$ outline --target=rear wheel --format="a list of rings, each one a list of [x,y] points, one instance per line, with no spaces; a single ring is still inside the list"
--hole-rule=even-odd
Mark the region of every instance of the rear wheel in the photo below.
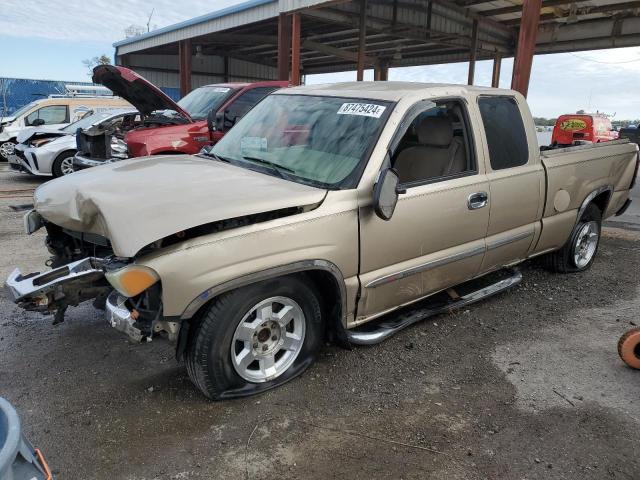
[[[74,173],[74,166],[73,162],[75,153],[74,151],[68,151],[60,154],[54,161],[52,165],[52,173],[54,177],[59,177],[73,173]]]
[[[546,255],[543,259],[545,266],[552,271],[563,273],[578,272],[586,270],[591,266],[595,258],[599,244],[601,232],[602,215],[597,206],[593,204],[589,204],[583,213],[580,219],[574,228],[567,243],[559,250]]]
[[[292,276],[272,280],[249,286],[224,294],[207,307],[198,318],[187,345],[186,360],[189,375],[194,384],[209,398],[214,399],[237,397],[258,393],[280,385],[300,374],[313,363],[321,345],[323,332],[320,304],[317,295],[301,276]]]

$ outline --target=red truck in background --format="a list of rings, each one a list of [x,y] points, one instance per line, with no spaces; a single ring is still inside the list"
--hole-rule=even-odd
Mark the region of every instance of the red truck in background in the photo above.
[[[582,143],[585,142],[596,143],[613,140],[617,139],[617,133],[613,129],[610,121],[608,117],[602,114],[566,114],[559,117],[556,122],[553,131],[551,145],[555,147],[572,145],[578,142]]]
[[[195,89],[176,103],[157,87],[135,72],[125,67],[106,65],[100,65],[94,69],[92,80],[109,88],[117,95],[131,103],[141,114],[133,126],[129,121],[127,128],[108,132],[85,132],[79,144],[83,144],[74,160],[74,169],[83,169],[126,157],[136,157],[160,154],[173,154],[177,153],[192,154],[198,153],[203,147],[216,143],[234,124],[256,104],[272,91],[290,86],[287,81],[266,81],[250,83],[226,83],[207,85]],[[211,129],[207,118],[217,120],[218,128]],[[98,143],[98,148],[93,148]]]
[[[202,147],[220,140],[226,131],[232,127],[238,119],[245,115],[251,108],[271,92],[288,86],[288,82],[273,81],[249,83],[226,83],[209,85],[197,88],[181,99],[177,104],[188,113],[192,122],[180,125],[141,128],[130,131],[125,137],[125,142],[132,157],[152,155],[162,153],[174,153],[178,152],[188,154],[198,153]],[[207,122],[207,115],[213,110],[224,116],[224,127],[210,132]]]

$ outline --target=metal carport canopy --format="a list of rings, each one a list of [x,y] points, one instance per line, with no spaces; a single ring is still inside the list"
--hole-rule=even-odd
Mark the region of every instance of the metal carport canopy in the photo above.
[[[471,61],[469,83],[473,83],[473,66],[476,60],[494,59],[494,83],[499,75],[500,58],[516,56],[516,44],[524,59],[516,64],[528,84],[527,63],[530,71],[530,57],[534,54],[565,52],[640,45],[640,1],[598,0],[459,0],[455,1],[435,0],[251,0],[234,6],[115,43],[117,63],[137,68],[179,73],[182,88],[195,74],[220,78],[272,79],[285,76],[295,81],[298,75],[334,72],[375,67],[377,79],[385,79],[388,67],[425,65],[466,61]],[[210,62],[200,61],[200,71],[192,70],[192,58],[221,58],[217,68]],[[230,60],[243,63],[244,75],[238,75],[228,69]]]

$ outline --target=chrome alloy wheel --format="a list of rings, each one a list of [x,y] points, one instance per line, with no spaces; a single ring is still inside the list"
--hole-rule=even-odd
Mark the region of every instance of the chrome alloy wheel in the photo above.
[[[576,236],[573,252],[574,254],[574,263],[577,268],[584,268],[592,259],[596,251],[599,237],[598,228],[598,223],[594,221],[591,221],[584,224]]]
[[[0,155],[6,159],[7,159],[15,153],[15,148],[16,144],[12,141],[8,141],[1,144],[0,145]]]
[[[61,161],[60,168],[63,175],[67,175],[75,172],[73,163],[74,159],[73,155],[70,157],[66,157]]]
[[[231,358],[234,369],[244,379],[251,382],[260,383],[274,379],[283,374],[293,363],[302,349],[305,337],[306,323],[304,313],[298,304],[291,298],[278,296],[266,299],[255,305],[244,316],[236,328],[231,345]]]

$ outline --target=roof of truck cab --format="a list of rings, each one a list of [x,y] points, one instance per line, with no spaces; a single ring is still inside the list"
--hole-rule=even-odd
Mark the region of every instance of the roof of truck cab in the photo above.
[[[446,91],[446,94],[457,94],[462,95],[479,92],[486,93],[490,91],[513,95],[517,92],[510,90],[476,86],[471,86],[456,84],[386,81],[375,81],[361,82],[347,82],[328,84],[305,85],[275,92],[277,94],[297,94],[362,98],[392,101],[397,101],[406,96],[413,95],[420,91],[437,91],[438,96]]]
[[[270,80],[268,81],[246,82],[232,82],[209,84],[202,86],[204,87],[232,88],[244,88],[250,86],[287,86],[289,82],[285,81]]]

